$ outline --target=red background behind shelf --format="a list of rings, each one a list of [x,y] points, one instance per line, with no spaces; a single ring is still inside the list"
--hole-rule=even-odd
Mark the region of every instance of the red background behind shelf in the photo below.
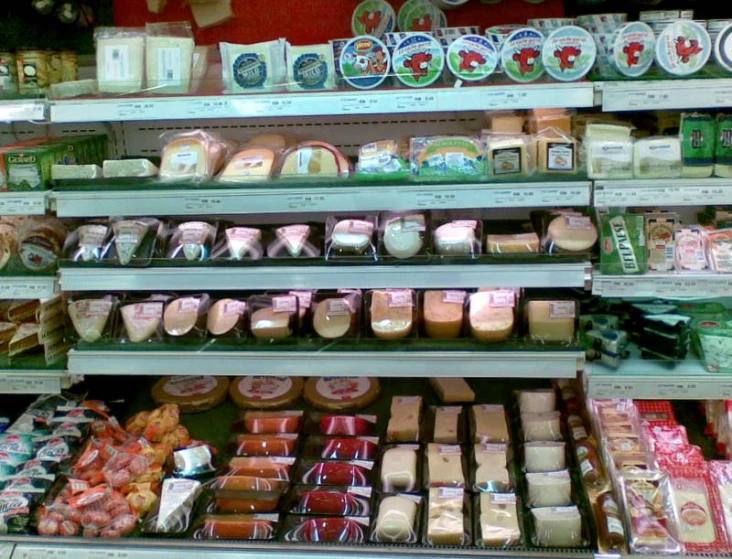
[[[195,30],[197,44],[202,45],[214,44],[222,41],[245,44],[271,40],[282,37],[297,45],[324,43],[330,39],[352,37],[350,25],[352,12],[361,0],[231,0],[235,18],[224,24],[203,30]],[[540,4],[530,4],[520,0],[504,0],[498,5],[481,4],[478,0],[473,0],[466,7],[446,12],[450,26],[480,25],[481,30],[493,25],[513,23],[526,23],[527,18],[546,17],[561,17],[564,11],[563,0],[547,0]],[[114,0],[115,20],[117,26],[143,26],[147,22],[158,22],[192,20],[190,9],[183,6],[183,0],[168,0],[168,6],[162,15],[148,13],[146,0]],[[406,0],[390,0],[396,11]]]

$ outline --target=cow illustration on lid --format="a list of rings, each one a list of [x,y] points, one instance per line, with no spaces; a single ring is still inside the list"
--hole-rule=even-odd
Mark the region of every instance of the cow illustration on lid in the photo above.
[[[363,25],[366,34],[374,34],[379,27],[381,23],[383,16],[381,11],[375,10],[377,11],[365,11],[361,13],[358,17],[358,21]]]
[[[554,51],[554,57],[559,60],[559,67],[561,71],[563,71],[574,68],[578,57],[582,54],[582,50],[580,48],[572,46],[567,46]]]
[[[494,45],[488,38],[478,35],[465,35],[455,39],[450,45],[447,54],[447,62],[449,69],[457,79],[475,82],[483,80],[492,74],[498,64],[499,55]]]
[[[427,77],[429,73],[429,64],[432,60],[432,55],[428,52],[419,52],[404,60],[403,64],[405,68],[407,68],[411,70],[415,80],[418,81],[422,78]]]
[[[640,61],[640,55],[645,49],[645,45],[636,41],[634,41],[629,43],[623,47],[622,51],[626,56],[627,67],[630,67],[638,65]]]
[[[678,56],[681,63],[688,64],[694,56],[701,53],[703,49],[699,45],[699,41],[696,39],[688,39],[682,35],[676,38],[676,53]]]
[[[486,58],[478,52],[471,50],[459,50],[460,62],[459,68],[461,71],[474,72],[477,68],[477,67],[487,62]]]
[[[526,48],[517,50],[513,56],[513,60],[517,62],[520,74],[523,75],[533,72],[535,65],[540,54],[540,51],[534,48]]]
[[[431,14],[427,14],[421,17],[414,18],[409,26],[409,31],[420,32],[428,32],[432,31],[433,22]]]

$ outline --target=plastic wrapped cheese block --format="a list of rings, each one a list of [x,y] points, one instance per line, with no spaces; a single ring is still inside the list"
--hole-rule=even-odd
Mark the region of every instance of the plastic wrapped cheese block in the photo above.
[[[556,393],[551,389],[545,389],[543,390],[525,390],[517,392],[519,407],[521,413],[544,413],[556,410]]]
[[[380,503],[377,517],[376,517],[372,539],[380,543],[414,543],[418,540],[417,527],[417,519],[421,497],[404,495],[385,496]]]
[[[233,183],[265,181],[271,178],[275,162],[276,156],[275,152],[271,149],[266,147],[248,147],[233,156],[221,174],[217,179],[221,182]]]
[[[634,147],[634,177],[639,178],[675,178],[681,176],[681,143],[679,138],[664,137],[646,138],[636,140]]]
[[[184,297],[171,300],[166,306],[164,313],[163,322],[165,331],[169,336],[176,337],[180,337],[195,333],[196,329],[201,336],[205,335],[205,330],[200,323],[205,319],[205,315],[208,309],[209,301],[208,295]]]
[[[432,545],[449,545],[456,546],[463,545],[467,539],[464,510],[464,490],[460,488],[440,487],[442,488],[431,488],[428,495],[427,512],[427,542]]]
[[[340,256],[376,256],[375,245],[373,239],[375,224],[373,220],[367,219],[343,219],[329,218],[327,222],[328,236],[328,255],[333,257]]]
[[[112,311],[116,304],[116,299],[108,297],[97,299],[84,299],[76,301],[69,301],[68,306],[68,314],[71,320],[73,326],[80,339],[86,342],[94,342],[102,338],[107,328]]]
[[[227,147],[220,138],[212,133],[201,130],[193,130],[187,132],[170,134],[165,138],[166,144],[162,152],[162,158],[160,168],[160,177],[164,180],[184,180],[201,181],[210,179],[217,173],[224,161]]]
[[[552,472],[562,470],[566,468],[566,451],[564,442],[542,441],[537,441],[533,442],[527,442],[524,446],[524,467],[527,472],[532,473]]]
[[[543,301],[532,300],[527,303],[526,309],[530,339],[543,342],[560,342],[571,343],[575,338],[575,326],[577,314],[577,301],[569,300]]]
[[[507,467],[508,459],[508,446],[504,443],[483,443],[474,445],[474,459],[475,463],[473,487],[475,491],[502,492],[510,490],[511,486],[511,481]]]
[[[521,413],[521,423],[524,441],[530,442],[537,441],[557,441],[562,439],[562,435],[560,421],[560,412],[554,411],[555,412],[537,413]]]
[[[381,233],[383,246],[387,254],[396,258],[403,259],[408,259],[418,254],[422,250],[425,240],[426,222],[424,214],[410,214],[386,218],[383,230]]]
[[[390,418],[387,427],[387,440],[391,442],[416,442],[420,440],[421,425],[422,419],[422,398],[419,396],[397,396],[392,399],[390,414]]]
[[[537,508],[531,510],[535,526],[534,544],[540,547],[563,548],[579,547],[583,544],[582,531],[582,516],[576,506]]]
[[[300,399],[305,381],[300,377],[254,376],[246,376],[231,383],[229,392],[232,400],[238,407],[246,409],[276,410],[289,407]]]
[[[526,473],[526,479],[528,487],[528,493],[527,506],[536,508],[545,507],[566,506],[571,504],[571,495],[572,491],[571,480],[568,470],[563,470],[555,472]]]
[[[383,454],[381,462],[381,480],[382,490],[387,493],[402,491],[411,492],[417,490],[418,486],[418,469],[419,447],[416,445],[397,445],[387,449]]]
[[[333,145],[322,142],[311,141],[299,144],[283,155],[282,161],[279,172],[280,176],[285,178],[309,176],[314,177],[328,178],[347,177],[350,172],[350,163]]]
[[[527,253],[538,253],[540,245],[539,237],[534,233],[523,233],[521,234],[512,234],[508,235],[492,234],[486,236],[486,252],[489,254],[504,254]]]
[[[368,406],[376,400],[380,391],[379,379],[367,377],[312,377],[306,381],[304,388],[304,396],[307,402],[317,409],[329,411],[344,411],[360,409]]]
[[[143,302],[125,305],[121,309],[121,315],[127,339],[131,342],[135,343],[149,341],[159,338],[163,314],[163,301],[143,301]]]
[[[434,246],[438,254],[446,256],[475,256],[479,254],[480,250],[480,242],[478,238],[478,234],[479,224],[477,220],[456,220],[439,226],[434,231],[433,237],[434,241]]]
[[[105,160],[103,163],[103,174],[104,178],[116,178],[153,177],[158,175],[160,169],[147,159],[139,158],[137,159],[111,160]]]
[[[141,90],[144,76],[145,31],[141,28],[131,28],[99,27],[95,31],[98,88],[100,93],[133,93]]]
[[[521,533],[516,498],[512,493],[500,494],[482,492],[479,499],[480,509],[479,523],[480,530],[479,543],[486,547],[508,547],[517,545],[521,543]]]
[[[507,339],[513,331],[515,298],[513,291],[507,290],[494,290],[490,291],[483,291],[470,295],[469,308],[469,320],[472,335],[477,339],[484,342],[498,342]]]
[[[447,339],[459,337],[462,332],[464,311],[464,304],[467,294],[463,291],[425,291],[424,296],[424,327],[428,337]]]
[[[565,213],[554,218],[548,225],[544,242],[547,246],[547,252],[584,252],[589,250],[596,244],[598,237],[598,232],[596,227],[592,222],[589,217],[579,214],[573,213]]]
[[[325,296],[319,299],[315,306],[312,319],[313,330],[321,337],[327,339],[335,339],[347,336],[355,336],[358,332],[358,320],[361,297],[358,293],[333,296]]]
[[[412,333],[415,324],[414,293],[411,289],[403,290],[375,290],[370,292],[371,298],[370,312],[371,322],[371,328],[375,336],[382,339],[391,340],[403,338]]]
[[[228,379],[224,377],[202,376],[184,376],[180,377],[165,377],[156,383],[152,390],[152,398],[158,406],[165,404],[176,404],[182,413],[202,412],[214,408],[226,400],[229,384]]]
[[[297,321],[297,298],[293,296],[288,298],[296,300],[290,307],[286,308],[282,305],[278,308],[270,306],[265,306],[256,310],[254,305],[250,303],[250,307],[252,311],[250,321],[252,334],[255,338],[264,339],[282,339],[290,337],[294,332]]]
[[[465,487],[466,483],[464,474],[462,450],[459,445],[445,445],[434,443],[430,443],[427,447],[427,472],[425,485],[429,487]]]
[[[432,441],[437,443],[456,444],[461,442],[460,423],[462,419],[462,407],[438,407],[433,409],[434,413],[434,427]]]
[[[215,336],[241,336],[245,331],[245,321],[247,314],[247,305],[245,301],[227,298],[217,301],[210,307],[207,317],[207,329],[210,335]]]
[[[51,169],[51,179],[53,180],[86,179],[87,180],[101,178],[102,176],[102,170],[97,164],[75,165],[54,164]]]
[[[492,442],[505,443],[510,442],[504,408],[500,405],[487,405],[476,405],[471,408],[471,425],[474,443]]]
[[[431,386],[435,391],[442,402],[447,404],[460,403],[470,403],[475,401],[475,393],[464,379],[457,377],[430,377],[429,382]]]

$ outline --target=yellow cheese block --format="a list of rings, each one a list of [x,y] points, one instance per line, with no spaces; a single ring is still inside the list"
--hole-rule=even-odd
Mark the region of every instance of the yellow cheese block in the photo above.
[[[390,340],[399,339],[407,336],[411,333],[414,326],[414,310],[413,306],[397,306],[389,291],[383,290],[373,290],[370,311],[372,331],[376,337]]]
[[[293,333],[291,327],[291,314],[287,312],[275,312],[273,308],[269,307],[255,311],[251,317],[251,331],[254,337],[261,339],[280,339],[289,337]]]
[[[464,308],[465,292],[457,291],[426,291],[424,295],[424,326],[428,337],[446,339],[459,337],[462,332]]]
[[[496,235],[486,235],[486,252],[490,254],[539,253],[540,241],[538,236],[534,233],[526,233],[524,234]]]
[[[504,340],[511,335],[514,325],[514,306],[495,306],[494,291],[482,291],[471,295],[470,302],[469,320],[472,335],[477,339],[484,342],[496,342]]]
[[[247,142],[247,146],[252,147],[266,147],[276,151],[283,151],[293,145],[294,143],[291,138],[285,136],[280,134],[264,133],[254,137]]]
[[[246,182],[267,180],[271,177],[275,161],[275,152],[269,148],[248,148],[239,152],[232,158],[219,178],[220,182]]]
[[[520,134],[524,133],[525,117],[511,113],[495,113],[493,114],[489,114],[489,120],[491,132],[499,134]]]
[[[535,301],[528,301],[527,307],[529,334],[531,339],[544,342],[572,342],[575,336],[576,306],[576,301]]]
[[[537,163],[536,168],[541,173],[564,173],[577,171],[577,146],[575,141],[572,137],[550,136],[545,137],[539,137],[537,140]]]
[[[456,377],[429,377],[430,384],[437,394],[440,399],[443,403],[469,403],[475,401],[475,394],[468,384],[464,379]]]

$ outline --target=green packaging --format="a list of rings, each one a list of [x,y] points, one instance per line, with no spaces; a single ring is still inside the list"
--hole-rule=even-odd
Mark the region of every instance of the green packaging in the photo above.
[[[716,121],[716,134],[715,157],[714,173],[716,177],[732,178],[732,115],[718,114]]]
[[[50,145],[38,146],[40,147],[21,148],[7,152],[6,156],[7,176],[8,191],[34,191],[46,189],[51,176],[51,169],[58,154],[58,146]]]
[[[711,176],[714,169],[715,125],[711,115],[696,113],[681,113],[680,138],[682,146],[682,176],[690,178],[702,178]]]
[[[598,213],[598,220],[601,232],[600,271],[605,274],[614,275],[642,274],[647,271],[647,256],[645,226],[645,216],[641,214],[629,214],[610,209]]]

